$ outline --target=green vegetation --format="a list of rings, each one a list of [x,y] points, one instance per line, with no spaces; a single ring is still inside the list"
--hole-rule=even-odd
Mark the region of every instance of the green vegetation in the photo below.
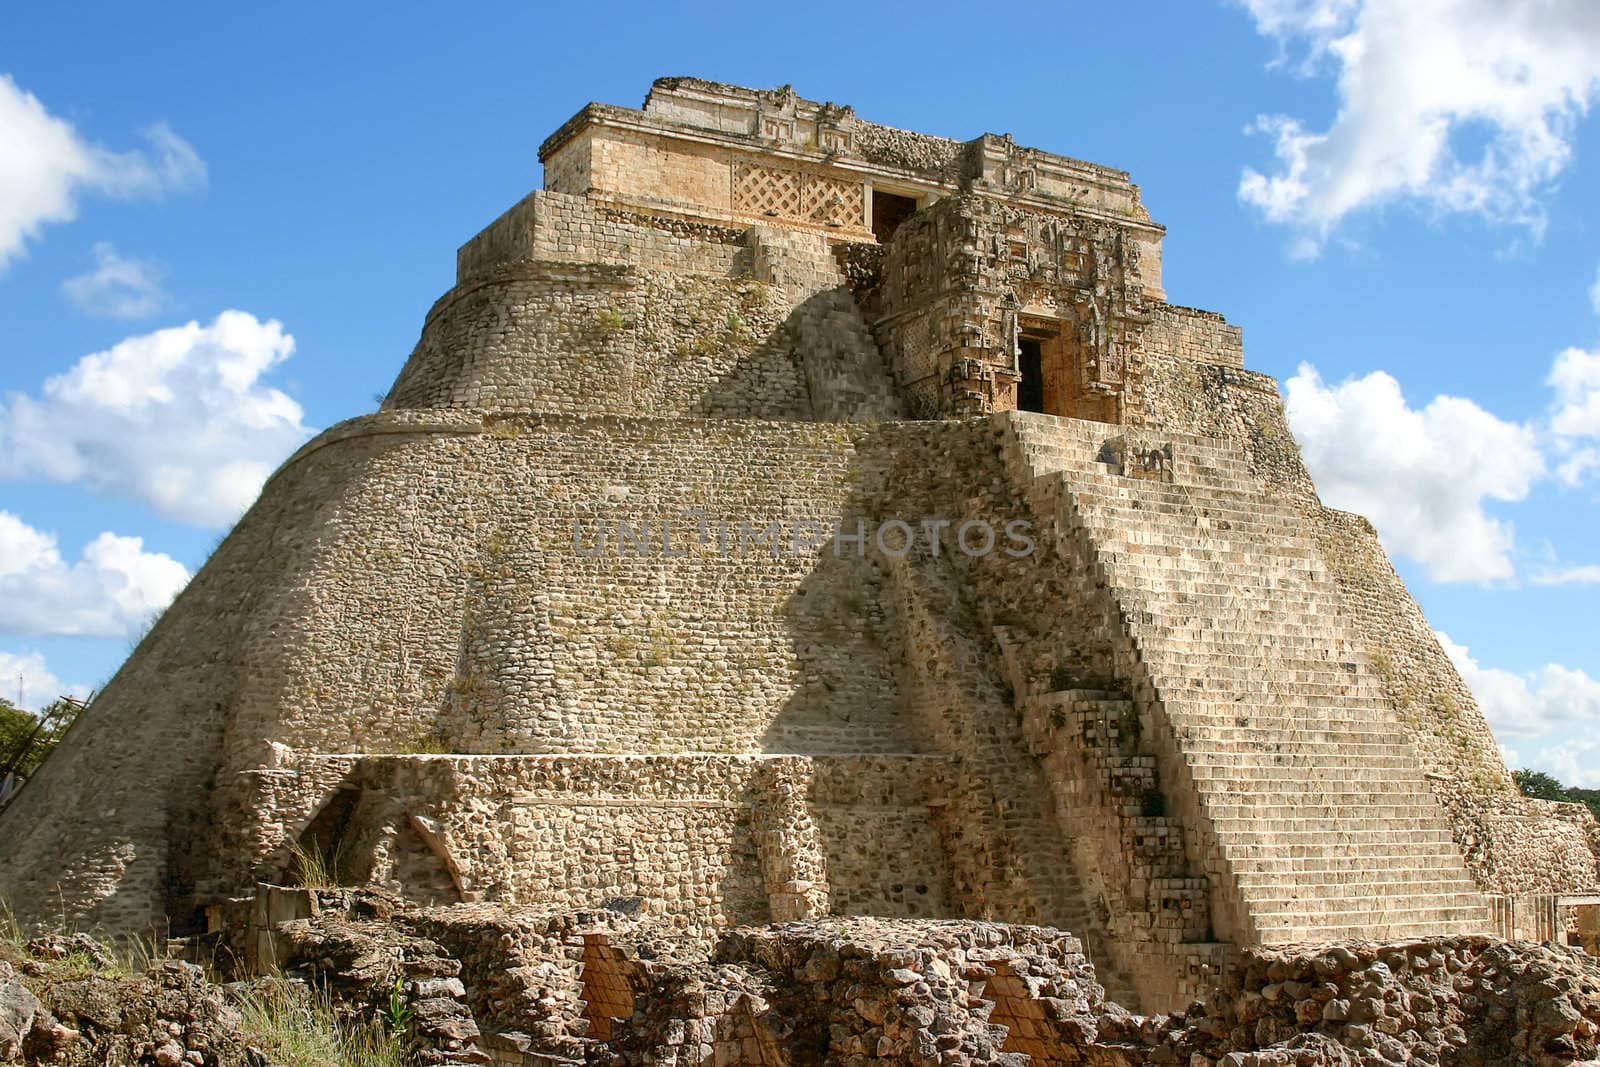
[[[365,1025],[341,1019],[325,997],[296,994],[291,988],[279,985],[259,985],[240,994],[238,1004],[243,1020],[242,1028],[249,1042],[260,1047],[278,1067],[402,1067],[407,1062],[401,1030],[387,1028],[384,1017]]]
[[[407,1056],[407,1034],[416,1014],[406,996],[403,980],[396,979],[388,1001],[368,1021],[341,1016],[327,996],[306,991],[303,986],[270,980],[229,987],[229,997],[241,1014],[241,1034],[246,1044],[261,1048],[276,1067],[403,1067],[413,1061]],[[119,982],[142,975],[161,957],[153,940],[128,939],[100,942],[73,937],[68,931],[65,955],[54,958],[31,957],[26,948],[30,936],[21,929],[4,902],[0,900],[0,960],[13,966],[30,959],[28,985],[49,1007],[59,992],[90,978]],[[208,973],[208,981],[220,981]]]
[[[330,855],[317,845],[296,844],[292,848],[292,876],[296,886],[308,889],[334,888],[338,886],[338,869],[343,848],[336,848]]]
[[[37,717],[0,698],[0,772],[14,768],[23,778],[31,775],[45,759],[81,711],[83,706],[63,698],[45,708],[41,717]],[[41,720],[48,726],[39,730]]]
[[[451,754],[454,750],[449,740],[436,729],[426,729],[415,734],[400,746],[398,754],[405,755],[434,755]]]
[[[1585,804],[1600,820],[1600,790],[1566,786],[1549,774],[1524,768],[1513,772],[1513,777],[1522,794],[1535,799]]]
[[[603,334],[613,334],[623,330],[629,325],[621,309],[610,306],[596,310],[595,317],[597,329]]]

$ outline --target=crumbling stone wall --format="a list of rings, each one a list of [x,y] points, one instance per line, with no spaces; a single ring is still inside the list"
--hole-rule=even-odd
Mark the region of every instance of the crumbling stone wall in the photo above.
[[[612,900],[632,900],[667,926],[704,932],[732,922],[761,922],[830,914],[942,915],[950,905],[945,850],[930,826],[929,805],[944,800],[948,763],[937,757],[871,756],[834,757],[673,755],[623,756],[570,755],[541,757],[374,756],[346,762],[337,788],[356,798],[329,835],[309,835],[317,820],[304,814],[265,862],[264,873],[281,880],[292,876],[291,844],[311,842],[343,863],[341,874],[351,884],[371,884],[416,900],[416,887],[405,880],[407,866],[370,845],[375,838],[421,829],[424,836],[410,846],[410,869],[431,858],[455,882],[454,900],[484,900],[562,908],[598,907]]]

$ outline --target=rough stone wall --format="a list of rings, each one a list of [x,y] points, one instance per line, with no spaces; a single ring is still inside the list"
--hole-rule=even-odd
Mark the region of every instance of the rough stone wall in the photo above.
[[[386,402],[389,407],[664,415],[785,419],[811,418],[813,405],[786,325],[792,310],[786,295],[752,279],[725,279],[619,266],[533,262],[475,276],[434,308],[413,355]]]
[[[655,423],[568,419],[534,425],[433,417],[431,432],[409,412],[392,412],[329,433],[272,479],[259,505],[62,751],[7,815],[30,829],[8,839],[5,890],[20,912],[50,913],[61,880],[69,912],[135,926],[160,920],[170,819],[185,856],[234,885],[267,849],[261,815],[280,774],[303,752],[486,751],[916,751],[899,710],[890,626],[877,598],[873,561],[792,556],[784,544],[797,519],[834,521],[855,477],[849,432],[823,425]],[[694,507],[708,515],[711,539],[688,558],[661,555],[665,521],[683,538],[695,533]],[[653,551],[619,550],[619,521],[652,524]],[[90,764],[118,772],[102,789],[84,791]],[[130,745],[126,716],[146,717],[153,727]],[[588,555],[601,521],[610,523],[606,552]],[[782,524],[778,544],[740,541],[762,535],[773,521]],[[195,831],[208,821],[202,800],[218,823],[216,840]],[[732,451],[747,459],[738,469],[718,462]],[[122,873],[135,852],[150,859]],[[214,780],[214,795],[193,790]]]
[[[373,756],[351,763],[337,786],[355,797],[330,840],[316,846],[347,863],[341,874],[352,884],[370,884],[423,903],[482,899],[547,908],[588,908],[624,900],[668,926],[703,934],[731,923],[832,914],[934,916],[946,913],[948,876],[942,847],[932,834],[927,804],[940,796],[950,769],[937,757],[865,756],[838,757],[685,755],[621,756],[574,755],[541,757]],[[405,876],[432,863],[449,873],[455,893],[432,896]],[[373,839],[400,836],[411,826],[425,829],[426,840],[396,843],[393,856],[371,847]],[[265,872],[281,879],[292,874],[287,848],[280,848]]]
[[[1190,363],[1244,369],[1242,329],[1230,323],[1219,313],[1169,304],[1156,304],[1148,309],[1148,319],[1142,335],[1142,344],[1153,353]]]
[[[538,189],[513,206],[457,251],[457,283],[510,264],[526,261],[625,263],[655,269],[723,277],[740,271],[745,229],[689,221],[665,215],[648,215],[609,208],[579,196]]]
[[[845,277],[822,237],[763,225],[745,231],[615,210],[562,194],[538,192],[513,208],[462,249],[458,257],[459,284],[431,310],[418,345],[384,404],[388,408],[468,407],[473,409],[835,421],[898,417],[902,408],[875,344],[863,323]]]
[[[273,595],[256,578],[297,553],[335,502],[313,493],[271,502],[252,509],[139,644],[137,651],[97,696],[39,774],[5,810],[0,842],[0,895],[25,923],[57,923],[140,933],[164,930],[169,917],[189,919],[194,895],[209,891],[203,855],[169,845],[186,841],[212,817],[216,791],[225,783],[218,764],[231,717],[240,709],[251,673],[279,671],[269,647],[278,622],[272,611]]]
[[[342,900],[321,893],[312,918],[279,923],[274,932],[292,969],[359,1003],[385,991],[376,976],[457,968],[455,982],[429,984],[469,1010],[451,1033],[468,1033],[501,1062],[692,1067],[827,1064],[1154,1067],[1183,1063],[1196,1067],[1377,1067],[1405,1062],[1473,1067],[1568,1067],[1593,1061],[1600,1033],[1600,969],[1592,957],[1571,949],[1460,936],[1243,951],[1239,966],[1178,1012],[1135,1016],[1107,998],[1077,940],[1057,930],[985,922],[818,920],[727,931],[710,950],[660,933],[647,920],[601,911],[529,916],[477,905],[417,912],[365,894]]]

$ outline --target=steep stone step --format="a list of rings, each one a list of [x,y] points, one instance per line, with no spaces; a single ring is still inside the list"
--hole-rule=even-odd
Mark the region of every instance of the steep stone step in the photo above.
[[[1292,502],[1263,494],[1244,454],[1228,443],[1019,415],[996,426],[1036,507],[1054,518],[1057,536],[1085,538],[1122,613],[1156,702],[1140,711],[1170,731],[1185,761],[1215,860],[1230,879],[1222,897],[1236,899],[1261,937],[1271,940],[1325,935],[1364,922],[1442,930],[1480,921],[1487,915],[1407,736],[1345,623],[1340,595],[1320,557],[1317,534]],[[1136,450],[1171,444],[1171,481],[1120,476],[1101,446],[1120,437]],[[1360,870],[1375,863],[1383,875],[1362,880]]]

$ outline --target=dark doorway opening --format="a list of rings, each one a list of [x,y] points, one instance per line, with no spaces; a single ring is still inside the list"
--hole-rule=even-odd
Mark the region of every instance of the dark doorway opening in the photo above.
[[[1019,341],[1019,368],[1021,375],[1018,385],[1017,410],[1044,413],[1044,387],[1042,365],[1042,346],[1040,341],[1024,338]]]
[[[879,244],[886,244],[902,223],[918,210],[917,200],[911,197],[873,190],[872,195],[872,230]]]

